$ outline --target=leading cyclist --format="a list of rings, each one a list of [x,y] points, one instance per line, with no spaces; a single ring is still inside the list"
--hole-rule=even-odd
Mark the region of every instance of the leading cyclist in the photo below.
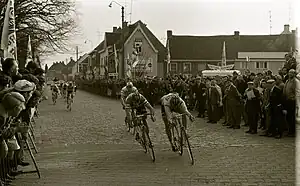
[[[67,95],[67,105],[69,100],[70,98],[71,100],[70,101],[74,102],[73,101],[75,90],[75,88],[72,82],[70,82],[67,87],[66,89],[67,93],[66,97]]]
[[[132,93],[137,93],[138,91],[139,90],[135,87],[134,87],[132,82],[127,82],[126,86],[124,86],[121,90],[121,103],[123,107],[124,110],[125,108],[125,101],[128,95]],[[127,120],[129,116],[126,111],[126,116],[125,120],[127,121]],[[131,122],[130,125],[131,127]]]
[[[180,97],[178,94],[179,93],[170,93],[166,95],[164,95],[161,99],[161,110],[162,116],[165,126],[165,130],[171,145],[172,150],[175,151],[176,151],[176,149],[172,142],[170,123],[172,122],[172,112],[175,112],[181,114],[187,114],[185,115],[183,115],[183,124],[186,129],[187,123],[187,116],[188,116],[191,121],[194,121],[194,116],[189,112],[185,103]]]
[[[59,87],[55,84],[54,83],[51,87],[52,95],[52,99],[54,103],[55,103],[60,91],[59,92]]]
[[[131,109],[136,109],[136,115],[141,115],[147,113],[146,107],[149,110],[151,115],[152,115],[153,121],[155,121],[154,114],[155,114],[154,109],[143,95],[138,92],[136,92],[134,93],[129,94],[125,101],[125,108],[126,114],[128,117],[129,122],[132,123],[132,119],[131,112],[130,114]],[[139,137],[138,131],[136,134],[136,139],[140,139]]]

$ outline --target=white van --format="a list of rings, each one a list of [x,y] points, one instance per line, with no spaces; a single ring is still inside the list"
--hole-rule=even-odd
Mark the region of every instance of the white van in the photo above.
[[[237,72],[240,76],[241,74],[242,73],[238,70],[206,70],[202,71],[202,76],[205,77],[223,76],[233,76],[233,72]]]

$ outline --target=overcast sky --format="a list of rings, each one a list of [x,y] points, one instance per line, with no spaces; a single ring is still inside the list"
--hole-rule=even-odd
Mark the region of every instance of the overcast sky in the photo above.
[[[295,11],[296,7],[300,8],[300,4],[294,0],[201,0],[120,0],[115,1],[125,6],[126,20],[133,23],[139,20],[147,24],[147,26],[165,46],[167,30],[172,30],[174,35],[220,35],[224,34],[232,35],[237,29],[241,35],[245,34],[270,34],[270,16],[269,11],[271,11],[272,29],[271,34],[280,34],[283,30],[284,24],[290,24],[290,28],[294,29],[299,26],[300,16],[300,12]],[[108,6],[111,0],[75,0],[80,19],[79,24],[82,34],[76,38],[73,42],[75,53],[75,46],[78,45],[81,55],[92,50],[95,47],[104,39],[104,32],[112,32],[112,26],[121,26],[121,7],[114,3],[111,9]],[[56,61],[66,61],[66,59],[71,57],[76,58],[76,54],[71,54],[59,55],[54,55],[43,60],[49,65]]]

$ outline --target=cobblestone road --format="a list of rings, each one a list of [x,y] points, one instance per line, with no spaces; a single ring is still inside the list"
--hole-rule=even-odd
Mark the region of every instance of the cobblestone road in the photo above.
[[[155,163],[150,162],[150,155],[145,155],[139,145],[125,129],[123,123],[124,114],[118,101],[79,91],[76,96],[72,111],[68,113],[62,100],[58,100],[57,106],[51,105],[51,99],[40,104],[40,117],[37,121],[36,128],[36,135],[39,152],[36,156],[42,176],[39,180],[35,174],[25,174],[19,176],[15,184],[25,186],[46,185],[51,186],[82,185],[122,185],[126,186],[159,185],[258,185],[266,186],[271,185],[277,186],[290,185],[295,185],[295,139],[286,137],[282,139],[267,138],[256,135],[248,135],[243,132],[247,129],[233,130],[222,127],[221,124],[208,124],[202,119],[198,119],[190,125],[188,131],[195,158],[195,166],[190,166],[187,154],[181,157],[170,150],[167,137],[164,133],[164,127],[158,110],[157,122],[149,124],[157,158]],[[26,169],[33,169],[32,166]]]

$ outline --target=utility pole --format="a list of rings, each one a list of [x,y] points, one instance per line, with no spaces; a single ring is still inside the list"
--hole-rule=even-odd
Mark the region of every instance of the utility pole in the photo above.
[[[125,38],[124,40],[125,35],[124,37],[125,31],[125,27],[124,12],[124,6],[122,6],[121,9],[122,26],[122,35],[121,33],[122,46],[123,50],[122,48],[122,64],[121,77],[124,78],[125,78],[125,63],[126,65],[125,58]]]
[[[79,68],[78,59],[78,46],[76,46],[76,60],[77,68],[77,72],[79,72]]]

